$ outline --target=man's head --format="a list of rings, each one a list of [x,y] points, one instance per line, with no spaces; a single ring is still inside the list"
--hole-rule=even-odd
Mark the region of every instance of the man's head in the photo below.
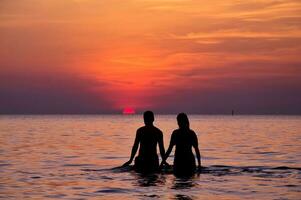
[[[154,113],[151,111],[145,111],[143,115],[144,119],[145,126],[146,125],[152,125],[154,121]]]

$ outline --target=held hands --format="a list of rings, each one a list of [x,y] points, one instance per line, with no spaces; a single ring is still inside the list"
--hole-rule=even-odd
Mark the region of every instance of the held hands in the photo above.
[[[170,164],[165,161],[160,164],[162,164],[168,167],[170,167]]]
[[[166,161],[162,161],[159,167],[159,169],[161,169],[165,166],[166,167],[170,167],[170,166]]]

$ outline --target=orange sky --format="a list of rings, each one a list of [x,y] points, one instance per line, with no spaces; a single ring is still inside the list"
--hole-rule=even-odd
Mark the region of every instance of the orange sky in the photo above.
[[[4,113],[22,113],[65,112],[69,113],[96,112],[119,112],[125,107],[132,107],[138,110],[152,109],[164,113],[180,111],[202,113],[223,113],[233,108],[249,113],[274,112],[292,113],[301,111],[300,103],[301,95],[296,91],[301,89],[301,2],[297,0],[222,1],[218,0],[204,1],[198,0],[18,0],[1,0],[0,5],[0,87],[1,91],[0,111]]]

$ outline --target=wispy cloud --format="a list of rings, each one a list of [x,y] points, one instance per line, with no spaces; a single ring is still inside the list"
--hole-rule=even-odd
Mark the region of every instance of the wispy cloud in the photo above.
[[[142,110],[146,108],[167,112],[178,110],[185,111],[201,111],[204,107],[207,111],[223,112],[236,104],[241,110],[258,112],[278,109],[292,113],[301,109],[297,102],[301,98],[294,91],[301,88],[300,58],[301,46],[301,2],[297,0],[222,1],[218,0],[207,1],[199,0],[75,0],[18,0],[14,1],[2,0],[0,4],[0,77],[1,91],[7,111],[16,111],[15,106],[20,108],[26,104],[18,104],[18,98],[27,92],[24,98],[29,111],[46,107],[61,109],[71,99],[78,99],[75,104],[89,104],[89,106],[78,106],[82,110],[114,111],[126,106],[131,106]],[[37,108],[32,97],[43,99],[46,103]],[[61,104],[57,107],[48,99],[62,99]],[[275,97],[283,96],[283,100],[275,101]],[[76,106],[67,107],[68,109],[76,111]],[[17,78],[16,83],[10,81]]]

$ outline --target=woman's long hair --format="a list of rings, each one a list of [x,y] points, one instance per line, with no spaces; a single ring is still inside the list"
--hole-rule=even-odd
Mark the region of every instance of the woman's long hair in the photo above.
[[[186,114],[184,113],[179,113],[177,116],[177,121],[180,129],[189,129],[189,120]]]

